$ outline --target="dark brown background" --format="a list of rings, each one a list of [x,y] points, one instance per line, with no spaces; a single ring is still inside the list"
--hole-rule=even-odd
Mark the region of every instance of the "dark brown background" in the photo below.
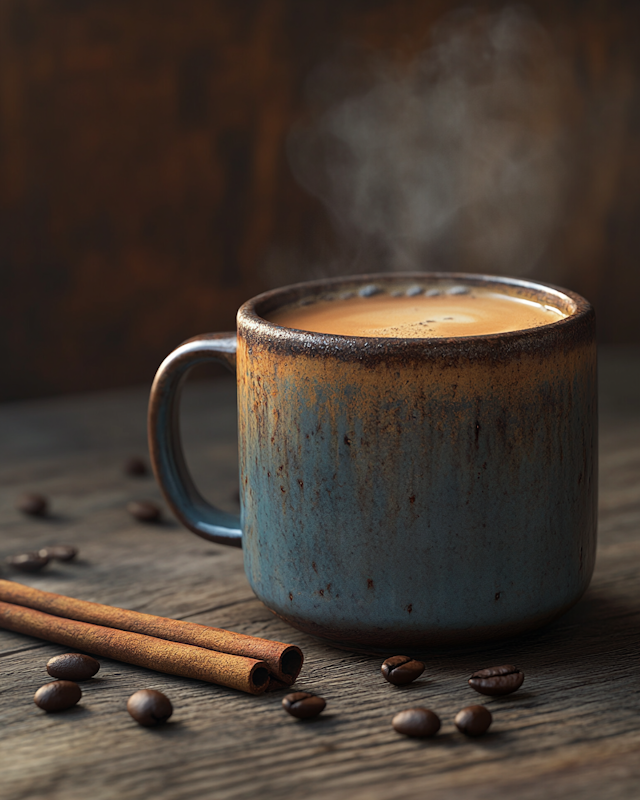
[[[360,42],[370,49],[416,51],[427,42],[430,26],[456,3],[418,0],[308,0],[0,0],[0,318],[1,400],[150,381],[161,358],[181,340],[197,332],[233,328],[235,310],[244,299],[285,279],[304,278],[326,251],[333,233],[321,206],[294,183],[283,148],[287,132],[301,113],[305,77],[344,41]],[[573,146],[577,161],[567,213],[552,244],[548,263],[561,265],[561,283],[587,296],[597,307],[602,342],[640,342],[640,238],[638,216],[640,193],[640,3],[541,0],[530,4],[572,63]],[[481,8],[500,9],[504,3],[484,3]],[[555,274],[550,267],[542,277],[553,280]]]

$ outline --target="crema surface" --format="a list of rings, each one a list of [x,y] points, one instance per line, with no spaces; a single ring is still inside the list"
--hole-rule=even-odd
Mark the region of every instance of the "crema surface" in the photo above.
[[[393,296],[383,293],[368,297],[356,296],[319,301],[308,305],[285,308],[268,316],[271,321],[281,326],[313,332],[350,336],[396,338],[441,338],[484,335],[532,328],[558,321],[566,316],[560,309],[510,295],[479,289],[455,289],[448,291],[430,292],[412,296]]]

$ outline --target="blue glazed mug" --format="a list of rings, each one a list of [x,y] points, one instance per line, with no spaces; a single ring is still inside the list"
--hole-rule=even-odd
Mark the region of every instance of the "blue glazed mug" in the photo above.
[[[367,276],[310,282],[267,292],[243,304],[237,315],[237,333],[199,335],[181,345],[160,366],[152,388],[149,412],[150,450],[155,473],[171,508],[187,527],[208,540],[243,547],[246,574],[255,593],[269,609],[299,629],[342,647],[384,652],[500,638],[535,628],[557,617],[577,602],[589,584],[595,561],[597,494],[597,410],[595,320],[592,307],[577,294],[548,285],[507,278],[456,274],[418,273]],[[454,283],[468,289],[480,286],[558,308],[566,317],[539,327],[487,335],[431,339],[371,338],[314,333],[279,326],[267,320],[278,309],[366,290],[394,293],[448,287]],[[187,473],[179,437],[180,384],[190,368],[208,359],[223,362],[237,373],[241,502],[240,518],[217,510],[203,499]]]

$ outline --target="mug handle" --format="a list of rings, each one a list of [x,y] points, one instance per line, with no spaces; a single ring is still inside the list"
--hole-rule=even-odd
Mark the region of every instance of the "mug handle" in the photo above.
[[[179,422],[180,400],[183,383],[189,371],[196,365],[210,361],[220,362],[234,372],[236,365],[237,337],[235,333],[214,333],[196,336],[181,344],[162,363],[157,372],[151,389],[148,412],[148,434],[150,455],[154,473],[168,503],[178,519],[189,529],[208,541],[242,547],[242,534],[239,516],[219,510],[206,501],[195,486],[185,461],[181,440]]]

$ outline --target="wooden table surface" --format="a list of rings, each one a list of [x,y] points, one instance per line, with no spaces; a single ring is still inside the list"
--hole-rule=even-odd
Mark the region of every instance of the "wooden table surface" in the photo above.
[[[426,669],[421,679],[407,687],[392,687],[380,677],[380,658],[349,654],[323,645],[276,619],[253,595],[243,574],[241,551],[205,543],[170,519],[158,526],[136,523],[123,508],[131,498],[162,499],[152,477],[128,478],[120,469],[126,456],[145,452],[146,388],[0,406],[0,558],[55,543],[76,544],[80,552],[77,563],[52,563],[41,574],[2,573],[26,584],[87,599],[297,643],[307,656],[297,687],[326,697],[327,711],[313,723],[294,720],[281,710],[281,692],[255,697],[200,682],[168,676],[104,659],[97,677],[84,684],[81,704],[65,713],[45,714],[32,703],[34,691],[48,680],[46,661],[66,648],[0,630],[0,797],[11,798],[381,798],[635,798],[640,791],[640,350],[606,349],[601,356],[600,522],[598,559],[593,583],[582,601],[558,622],[533,634],[486,646],[424,654]],[[189,461],[204,494],[228,510],[235,510],[236,466],[234,383],[223,379],[190,383],[184,401],[183,426]],[[475,668],[514,662],[527,674],[523,688],[513,696],[485,700],[495,719],[489,734],[469,741],[454,728],[453,717],[461,707],[483,701],[465,683]],[[174,703],[174,715],[168,725],[154,730],[137,726],[124,709],[129,694],[142,687],[161,689]],[[410,740],[395,733],[389,724],[394,712],[415,704],[433,708],[443,719],[442,732],[431,741]],[[25,490],[41,491],[52,499],[50,519],[24,518],[14,508],[16,497]]]

